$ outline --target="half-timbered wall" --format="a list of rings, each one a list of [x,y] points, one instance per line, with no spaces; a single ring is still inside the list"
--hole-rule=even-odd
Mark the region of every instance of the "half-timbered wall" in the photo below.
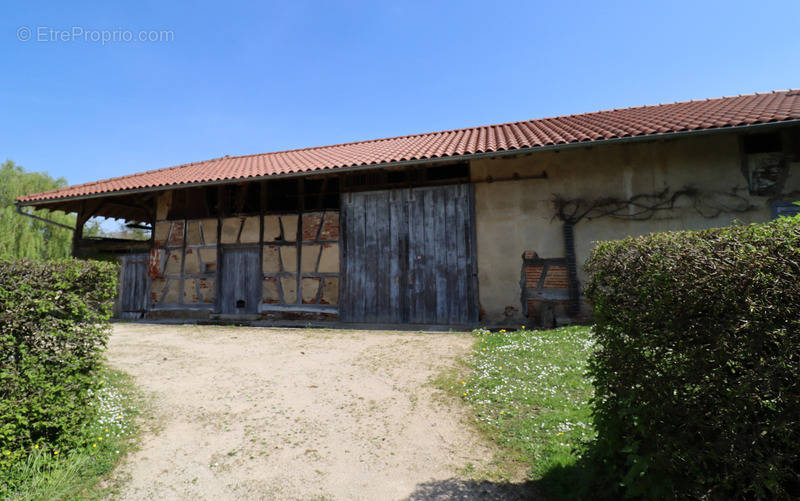
[[[316,311],[324,313],[336,313],[338,304],[339,262],[339,216],[337,211],[317,211],[301,214],[265,215],[263,229],[262,270],[264,277],[262,299],[264,312],[299,311]]]
[[[156,221],[154,231],[153,246],[150,256],[149,274],[151,278],[150,309],[213,309],[215,301],[217,261],[217,219],[204,219],[200,220]]]
[[[174,192],[165,192],[158,197],[149,266],[149,310],[156,316],[161,312],[185,310],[210,314],[230,312],[228,295],[236,293],[235,288],[225,287],[225,281],[232,285],[239,270],[224,270],[224,263],[236,261],[223,259],[223,254],[238,249],[251,249],[259,254],[261,285],[257,293],[258,311],[265,318],[299,318],[332,319],[338,317],[339,279],[339,215],[337,210],[318,210],[194,219],[174,219],[176,211],[172,207]]]

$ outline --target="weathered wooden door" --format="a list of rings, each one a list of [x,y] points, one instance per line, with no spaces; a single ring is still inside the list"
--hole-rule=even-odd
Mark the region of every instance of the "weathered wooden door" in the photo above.
[[[220,312],[224,314],[258,314],[258,307],[261,300],[261,292],[263,279],[259,252],[258,248],[227,248],[222,250],[222,265],[220,269]]]
[[[345,194],[342,199],[343,258],[340,315],[343,321],[370,323],[398,323],[468,325],[477,322],[477,288],[474,237],[472,186],[468,184],[375,191]]]
[[[122,269],[120,285],[120,318],[134,319],[143,317],[146,310],[148,290],[147,292],[149,254],[132,254],[123,256]]]

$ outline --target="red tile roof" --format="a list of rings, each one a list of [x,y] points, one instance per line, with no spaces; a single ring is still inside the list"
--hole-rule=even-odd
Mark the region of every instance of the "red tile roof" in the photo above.
[[[22,203],[69,198],[139,189],[228,180],[236,180],[282,174],[310,172],[356,166],[383,165],[397,162],[479,154],[509,150],[533,149],[538,147],[740,126],[800,119],[800,89],[768,93],[620,109],[437,132],[270,153],[213,159],[68,187],[18,198]]]

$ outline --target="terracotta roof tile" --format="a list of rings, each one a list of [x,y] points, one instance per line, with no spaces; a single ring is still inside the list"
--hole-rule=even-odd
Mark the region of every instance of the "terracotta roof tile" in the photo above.
[[[437,132],[278,152],[212,159],[34,194],[18,198],[21,203],[69,198],[147,188],[238,179],[370,165],[380,165],[403,161],[467,155],[508,150],[531,149],[544,146],[747,125],[800,119],[800,90],[789,90],[763,94],[758,94],[628,108]]]

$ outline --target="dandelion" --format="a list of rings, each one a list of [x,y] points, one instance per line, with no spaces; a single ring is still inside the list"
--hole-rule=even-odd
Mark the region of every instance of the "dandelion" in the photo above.
[[[99,442],[100,441],[104,440],[103,439],[102,435],[101,437],[98,437]]]
[[[38,449],[39,447],[38,443],[37,445],[36,443],[34,446],[35,449]]]
[[[57,450],[53,452],[54,455],[58,455],[59,454],[59,450],[58,452]]]
[[[498,332],[502,333],[506,333],[506,330],[504,329],[502,329]]]
[[[9,451],[4,451],[5,456],[6,455],[10,455],[12,453]]]
[[[97,444],[95,443],[91,446],[93,447],[97,447]]]

